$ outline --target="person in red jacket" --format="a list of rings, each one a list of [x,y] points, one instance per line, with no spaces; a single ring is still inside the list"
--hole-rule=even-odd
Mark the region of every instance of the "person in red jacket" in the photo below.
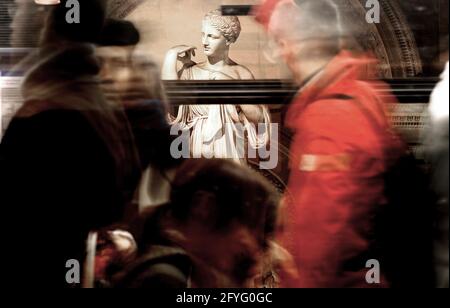
[[[293,73],[295,79],[302,87],[287,112],[286,125],[295,132],[291,148],[291,172],[285,206],[287,221],[281,241],[293,256],[299,271],[299,280],[284,281],[284,285],[290,287],[388,287],[381,270],[379,283],[371,284],[366,275],[378,279],[378,275],[371,276],[370,268],[366,268],[367,262],[375,257],[370,253],[374,226],[373,219],[385,200],[383,174],[397,154],[402,153],[403,145],[393,132],[391,139],[382,137],[374,127],[374,121],[386,130],[391,130],[385,106],[396,101],[392,96],[378,96],[379,88],[386,88],[388,94],[388,86],[378,81],[367,81],[371,74],[371,69],[376,63],[370,56],[353,54],[340,47],[344,34],[340,20],[338,1],[320,0],[309,1],[269,0],[257,9],[256,17],[265,27],[270,35],[277,43],[278,48],[275,52],[283,58]]]

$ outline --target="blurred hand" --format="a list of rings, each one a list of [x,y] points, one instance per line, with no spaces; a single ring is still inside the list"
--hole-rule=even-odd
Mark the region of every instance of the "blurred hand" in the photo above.
[[[287,250],[276,243],[272,241],[270,251],[272,262],[272,268],[279,280],[279,286],[285,288],[293,288],[297,287],[297,282],[299,278],[299,273],[297,267],[293,258],[291,254]]]
[[[137,245],[132,235],[128,232],[120,230],[115,230],[113,231],[109,231],[108,234],[109,235],[111,240],[114,244],[116,249],[123,259],[127,259],[134,256],[137,252]]]

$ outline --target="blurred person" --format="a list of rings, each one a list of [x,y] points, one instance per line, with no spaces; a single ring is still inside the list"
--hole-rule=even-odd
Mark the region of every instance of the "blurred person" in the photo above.
[[[299,271],[299,280],[284,280],[284,285],[291,287],[385,287],[390,285],[385,278],[382,262],[379,284],[369,284],[366,280],[366,262],[378,256],[372,253],[375,225],[373,218],[380,212],[385,202],[385,190],[384,175],[396,159],[402,155],[405,145],[392,130],[387,115],[385,105],[396,102],[393,96],[378,97],[378,88],[384,88],[389,92],[388,86],[379,81],[367,81],[371,76],[371,67],[376,64],[372,57],[346,51],[341,44],[347,35],[342,28],[340,12],[341,1],[317,0],[311,1],[267,0],[256,11],[256,16],[278,45],[272,54],[281,56],[292,71],[295,80],[301,87],[287,114],[286,125],[295,131],[291,150],[291,173],[288,188],[292,198],[287,199],[286,212],[287,222],[282,242],[293,255]]]
[[[128,88],[134,72],[132,62],[135,49],[140,40],[140,33],[132,23],[128,21],[123,21],[107,19],[105,25],[98,42],[98,46],[96,49],[96,53],[101,63],[101,69],[100,74],[102,88],[108,100],[121,104],[122,97]]]
[[[10,27],[11,31],[10,45],[14,48],[30,48],[29,55],[20,61],[13,69],[14,74],[25,74],[49,49],[41,47],[44,45],[53,45],[54,49],[60,40],[73,41],[84,41],[87,36],[92,43],[96,40],[93,36],[100,35],[95,29],[103,25],[105,12],[95,16],[99,11],[99,6],[95,3],[101,2],[96,0],[88,5],[84,4],[85,0],[81,0],[80,4],[86,7],[88,6],[94,9],[87,9],[83,10],[84,19],[90,21],[77,24],[71,24],[67,23],[66,18],[67,9],[65,4],[66,0],[60,1],[60,4],[48,4],[44,1],[36,2],[32,0],[10,0],[9,12],[12,19]],[[50,12],[56,12],[57,18],[48,18]],[[51,19],[53,24],[49,25],[46,23]],[[97,24],[93,21],[97,18]],[[57,35],[59,33],[64,35]]]
[[[160,71],[158,66],[150,59],[140,56],[134,56],[132,62],[133,73],[122,99],[128,119],[130,123],[140,155],[141,165],[143,172],[137,194],[137,199],[140,211],[149,206],[161,205],[168,202],[170,191],[170,181],[174,178],[177,167],[182,163],[183,159],[177,159],[172,156],[170,151],[172,143],[176,136],[172,136],[168,116],[168,102],[165,94],[165,90],[160,79]]]
[[[436,286],[440,288],[449,288],[449,193],[449,65],[447,61],[446,67],[441,76],[441,80],[436,87],[432,94],[429,109],[431,122],[427,132],[425,143],[427,146],[428,157],[432,165],[433,187],[437,193],[439,198],[438,206],[436,215],[437,221],[434,248],[434,258],[436,278]]]
[[[2,0],[2,6],[7,7],[10,21],[7,21],[8,26],[0,30],[0,32],[4,32],[9,34],[9,46],[13,48],[10,51],[14,59],[14,64],[2,71],[2,76],[20,77],[23,81],[23,77],[26,73],[39,59],[41,55],[41,51],[38,47],[42,38],[42,33],[46,19],[53,6],[45,5],[40,5],[30,0]],[[3,98],[3,106],[2,121],[3,125],[2,134],[9,124],[10,119],[21,106],[23,101],[20,95],[13,95]]]
[[[111,277],[129,263],[133,258],[137,248],[133,237],[127,230],[127,223],[132,222],[139,213],[141,204],[148,204],[148,199],[158,199],[160,195],[168,194],[168,181],[165,176],[166,169],[173,165],[169,151],[171,139],[167,115],[167,102],[161,81],[159,67],[152,61],[146,57],[135,54],[135,48],[140,40],[140,34],[136,27],[129,21],[107,19],[97,43],[96,54],[100,62],[101,69],[99,75],[101,83],[101,89],[108,102],[123,110],[126,116],[127,123],[130,127],[133,134],[133,138],[139,154],[140,172],[143,184],[136,183],[137,190],[131,203],[127,207],[124,219],[125,224],[109,226],[97,233],[96,256],[88,262],[86,268],[90,268],[92,272],[89,276],[89,285],[95,287],[110,287]],[[147,199],[141,200],[143,194]],[[144,185],[150,182],[152,185]]]
[[[88,281],[90,287],[103,288],[108,288],[112,287],[111,282],[112,277],[129,264],[134,261],[137,253],[137,245],[131,233],[117,226],[116,228],[108,228],[97,233],[97,237],[95,255],[93,259],[93,264],[89,264],[86,268],[91,268],[93,272],[89,282]]]
[[[245,149],[238,146],[245,140],[255,149],[259,149],[268,145],[270,133],[270,116],[266,106],[258,105],[190,105],[179,107],[177,116],[173,123],[179,125],[181,129],[191,129],[191,153],[194,158],[227,158],[242,163],[246,162]],[[241,25],[237,16],[222,16],[220,10],[214,10],[204,17],[202,25],[202,42],[207,61],[199,63],[194,62],[192,58],[195,54],[195,47],[182,45],[172,48],[167,54],[163,65],[162,74],[162,80],[250,80],[255,79],[249,69],[230,59],[229,54],[231,45],[238,40],[241,30]],[[247,137],[233,124],[243,123]],[[256,130],[253,125],[264,124],[265,128],[263,131]],[[181,62],[181,70],[177,71],[179,62]]]
[[[10,218],[15,221],[16,231],[11,238],[10,247],[12,251],[8,275],[10,285],[15,287],[30,283],[27,279],[32,275],[31,281],[43,287],[73,287],[68,283],[66,261],[75,259],[82,265],[85,254],[85,242],[89,232],[121,220],[126,206],[134,190],[138,171],[137,153],[123,112],[106,101],[99,87],[98,74],[100,69],[92,44],[96,42],[104,25],[106,1],[86,1],[82,3],[83,24],[65,24],[65,4],[53,7],[45,25],[44,34],[39,51],[39,60],[27,74],[22,88],[24,104],[12,121],[1,143],[1,198]],[[31,268],[24,266],[31,263]]]
[[[107,21],[99,41],[99,46],[96,51],[101,63],[101,69],[100,74],[102,89],[108,100],[124,108],[138,149],[143,175],[137,192],[135,213],[142,210],[146,207],[167,203],[169,199],[170,181],[174,176],[176,167],[181,161],[173,158],[170,153],[170,146],[174,138],[170,133],[170,126],[168,122],[168,102],[160,76],[160,68],[149,58],[135,53],[135,49],[140,39],[140,34],[134,25],[127,21]]]
[[[242,287],[248,286],[251,279],[258,273],[258,266],[265,251],[269,248],[275,229],[277,217],[277,196],[269,184],[258,174],[229,160],[207,159],[186,160],[177,171],[172,187],[169,204],[147,210],[143,217],[143,225],[135,230],[138,239],[139,255],[135,262],[116,278],[116,286],[130,288],[179,288],[192,287],[197,288]]]

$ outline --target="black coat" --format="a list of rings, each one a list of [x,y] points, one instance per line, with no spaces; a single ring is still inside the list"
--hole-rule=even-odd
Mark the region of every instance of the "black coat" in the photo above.
[[[43,287],[51,285],[67,286],[65,279],[67,259],[77,259],[82,266],[84,255],[85,240],[89,230],[105,226],[121,218],[125,204],[123,193],[118,181],[116,163],[104,141],[82,113],[74,110],[48,110],[26,118],[17,117],[13,119],[2,141],[0,148],[1,203],[3,210],[2,221],[12,223],[5,231],[7,235],[6,253],[8,269],[12,271],[11,283],[24,284],[35,283]]]

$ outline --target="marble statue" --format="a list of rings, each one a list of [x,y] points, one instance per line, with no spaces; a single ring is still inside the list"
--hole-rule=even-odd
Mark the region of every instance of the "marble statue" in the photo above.
[[[179,107],[178,114],[172,124],[177,124],[183,129],[191,129],[191,151],[194,158],[204,157],[225,158],[231,159],[241,163],[246,163],[245,150],[240,144],[247,144],[255,149],[259,149],[268,145],[270,133],[270,117],[267,107],[262,105],[186,105]],[[238,40],[241,30],[241,25],[237,16],[222,16],[218,9],[209,13],[204,17],[202,25],[202,44],[204,53],[207,59],[203,62],[196,63],[192,59],[196,54],[196,47],[185,45],[175,46],[167,52],[162,71],[162,79],[167,80],[253,80],[254,76],[250,70],[234,61],[229,56],[230,46]]]

